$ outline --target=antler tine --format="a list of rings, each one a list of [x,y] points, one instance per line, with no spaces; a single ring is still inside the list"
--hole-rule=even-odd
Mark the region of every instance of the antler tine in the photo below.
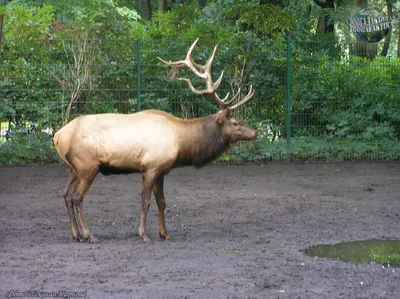
[[[188,85],[192,92],[199,95],[208,94],[209,94],[209,92],[206,88],[206,90],[197,90],[193,85],[190,79],[184,78],[177,78],[178,81],[183,81],[187,82]]]
[[[206,65],[205,63],[204,69],[205,71],[210,73],[211,75],[211,71],[214,58],[218,50],[219,46],[217,43],[214,48],[212,53],[208,59],[207,60]]]
[[[204,67],[194,62],[191,56],[192,52],[196,45],[199,39],[199,38],[193,42],[186,55],[186,56],[185,60],[175,61],[177,62],[170,61],[166,61],[159,57],[157,57],[159,60],[168,66],[177,69],[184,67],[188,67],[195,75],[203,79],[204,80],[206,80],[206,74],[200,72],[204,70]],[[185,79],[183,78],[175,78],[178,80]]]
[[[254,91],[252,87],[253,86],[251,86],[249,91],[247,95],[237,103],[234,105],[228,108],[231,111],[235,110],[246,103],[247,102],[254,96]]]
[[[191,58],[191,54],[194,48],[199,40],[199,38],[197,38],[192,44],[187,53],[186,58]]]
[[[227,102],[225,104],[228,106],[230,104],[239,96],[241,89],[239,88],[235,95]],[[229,93],[228,94],[229,96]]]
[[[216,91],[221,83],[224,73],[224,71],[222,71],[220,76],[216,82],[214,83],[211,82],[211,79],[208,83],[207,81],[207,90],[212,90],[211,94],[209,91],[209,93],[213,99],[216,103],[216,104],[220,106],[221,108],[226,109],[231,101],[227,102],[225,102],[229,96],[229,91],[227,94],[223,99],[220,98],[216,92]]]
[[[216,93],[215,91],[213,94],[210,94],[212,98],[218,106],[219,106],[223,109],[225,109],[229,106],[228,105],[225,101],[228,97],[229,95],[229,93],[226,95],[224,99],[221,99]]]
[[[184,60],[174,62],[170,61],[166,61],[159,57],[157,57],[160,61],[169,66],[174,67],[180,67],[187,66],[187,61],[192,61],[191,56],[191,54],[199,39],[198,37],[192,44],[188,51],[186,55],[186,59]]]
[[[240,88],[239,88],[235,95],[228,101],[227,100],[229,96],[230,92],[228,92],[226,96],[222,99],[215,93],[213,96],[214,101],[216,101],[219,106],[224,109],[228,108],[229,104],[230,104],[237,98],[240,93]]]
[[[202,76],[201,75],[200,71],[204,71],[204,69],[205,67],[194,62],[193,58],[192,57],[192,52],[196,45],[199,40],[199,38],[197,38],[193,43],[189,49],[186,56],[185,63],[186,61],[186,66],[193,71],[194,71],[191,67],[193,65],[197,72],[193,72],[198,76]]]

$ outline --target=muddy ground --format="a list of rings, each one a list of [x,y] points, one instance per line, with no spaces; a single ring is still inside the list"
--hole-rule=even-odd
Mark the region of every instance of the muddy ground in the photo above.
[[[153,199],[148,218],[148,231],[153,243],[142,243],[138,236],[140,204],[139,197],[140,175],[98,176],[85,198],[85,210],[89,227],[100,242],[96,244],[78,243],[71,239],[70,226],[62,194],[67,178],[66,166],[0,167],[0,299],[24,294],[15,292],[31,292],[29,296],[43,292],[80,292],[88,298],[400,298],[400,269],[368,264],[358,265],[337,261],[307,257],[300,250],[312,245],[375,238],[400,238],[400,163],[346,163],[341,164],[282,165],[209,166],[199,170],[184,168],[175,170],[166,178],[165,189],[167,203],[166,224],[172,240],[164,241],[159,238],[157,208]]]

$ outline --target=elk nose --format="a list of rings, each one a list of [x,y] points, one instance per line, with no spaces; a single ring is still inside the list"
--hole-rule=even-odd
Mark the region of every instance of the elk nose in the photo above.
[[[253,140],[257,139],[257,132],[254,131],[254,133],[251,139]]]

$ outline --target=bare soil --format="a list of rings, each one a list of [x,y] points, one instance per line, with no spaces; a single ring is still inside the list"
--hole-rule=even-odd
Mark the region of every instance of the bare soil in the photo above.
[[[0,167],[0,299],[31,290],[30,297],[39,292],[83,292],[87,298],[400,298],[400,269],[370,264],[355,265],[338,261],[308,257],[298,250],[318,244],[378,238],[400,239],[400,163],[344,163],[343,164],[210,166],[197,170],[190,168],[175,169],[165,180],[165,190],[167,203],[166,224],[172,240],[164,241],[159,238],[157,208],[154,200],[148,215],[148,234],[152,239],[152,243],[143,243],[138,236],[141,174],[110,176],[106,177],[99,174],[85,198],[85,211],[89,227],[99,242],[95,244],[79,243],[72,240],[67,212],[62,195],[67,179],[67,169],[64,165],[53,166]]]

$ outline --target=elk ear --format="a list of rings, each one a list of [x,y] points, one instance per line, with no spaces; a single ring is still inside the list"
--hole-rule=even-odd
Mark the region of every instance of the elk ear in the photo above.
[[[217,118],[216,116],[217,122],[220,126],[228,117],[229,119],[229,113],[230,115],[229,109],[225,109],[223,110],[222,110],[217,113]]]

